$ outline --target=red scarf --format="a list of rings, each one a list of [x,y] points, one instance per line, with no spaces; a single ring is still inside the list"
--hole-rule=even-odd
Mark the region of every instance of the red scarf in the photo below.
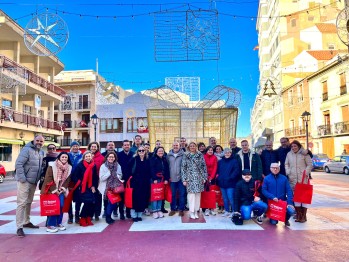
[[[82,188],[81,193],[84,193],[86,190],[86,183],[89,189],[90,188],[92,187],[92,174],[93,176],[92,170],[94,166],[94,162],[93,160],[89,163],[87,163],[84,159],[83,161],[83,165],[84,165],[86,169],[84,174],[82,184]]]

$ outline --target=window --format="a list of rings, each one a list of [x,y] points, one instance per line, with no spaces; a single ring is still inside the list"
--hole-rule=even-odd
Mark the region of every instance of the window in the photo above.
[[[121,118],[110,118],[106,119],[101,119],[100,124],[100,133],[122,133],[123,131],[123,119]]]
[[[23,108],[22,112],[25,114],[31,115],[32,113],[32,107],[27,105],[23,104]]]
[[[339,75],[340,77],[340,95],[342,95],[347,94],[346,79],[346,75],[344,72]]]
[[[12,161],[12,144],[4,144],[0,143],[0,161]]]
[[[327,81],[323,81],[325,82],[322,82],[322,93],[323,101],[327,101],[328,99],[328,92]]]
[[[335,44],[328,44],[328,49],[333,50],[335,49]]]
[[[297,94],[298,102],[303,102],[303,84],[299,85],[297,87]]]
[[[11,100],[3,99],[2,100],[2,105],[3,107],[7,107],[12,108],[12,101]]]
[[[128,118],[127,121],[127,132],[137,132],[137,119],[135,118]]]
[[[288,105],[291,106],[293,105],[293,90],[292,89],[288,91]]]

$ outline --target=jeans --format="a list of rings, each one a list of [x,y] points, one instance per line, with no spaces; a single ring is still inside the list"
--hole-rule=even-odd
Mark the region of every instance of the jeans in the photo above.
[[[224,203],[224,208],[226,212],[230,212],[230,206],[233,211],[234,205],[234,188],[221,188],[222,195]]]
[[[51,226],[55,227],[61,224],[62,224],[63,214],[62,209],[64,205],[64,201],[65,197],[63,193],[62,192],[59,196],[60,204],[60,215],[52,216],[48,216],[47,225],[47,226]]]
[[[287,207],[286,217],[285,222],[289,220],[292,215],[293,217],[294,212],[295,214],[295,209],[291,207]],[[275,225],[279,222],[276,220],[270,219],[270,223],[273,225]]]
[[[108,216],[112,215],[113,212],[118,203],[116,203],[112,204],[108,199],[108,202],[106,210],[106,215]]]
[[[179,211],[184,211],[185,203],[185,195],[186,189],[181,180],[177,182],[171,182],[170,185],[172,193],[172,201],[170,205],[171,206],[171,210],[174,211],[176,210],[177,198],[177,189],[179,192]]]
[[[133,218],[137,218],[137,217],[141,218],[143,213],[144,212],[136,212],[135,209],[131,209],[130,214],[131,212],[131,217]]]
[[[162,200],[157,200],[159,201],[152,201],[151,204],[152,208],[152,211],[155,212],[161,211]]]
[[[251,211],[257,211],[257,216],[260,216],[267,210],[268,206],[267,204],[260,200],[261,201],[254,202],[250,205],[249,206],[243,205],[240,209],[243,220],[247,220],[251,219]]]

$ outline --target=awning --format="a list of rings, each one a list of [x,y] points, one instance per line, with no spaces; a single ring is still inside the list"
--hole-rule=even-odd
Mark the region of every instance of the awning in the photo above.
[[[4,138],[0,138],[0,143],[9,144],[16,144],[21,145],[23,144],[23,140],[8,139]]]
[[[257,141],[254,146],[255,148],[264,146],[267,140],[267,138],[263,137],[259,137]]]

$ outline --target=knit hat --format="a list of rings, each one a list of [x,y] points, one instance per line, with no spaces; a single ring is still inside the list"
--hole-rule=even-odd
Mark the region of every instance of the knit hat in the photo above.
[[[242,175],[252,174],[251,173],[251,171],[249,169],[245,169],[242,171]]]
[[[77,141],[73,141],[70,145],[70,147],[74,147],[72,146],[76,145],[80,147],[80,145]]]

